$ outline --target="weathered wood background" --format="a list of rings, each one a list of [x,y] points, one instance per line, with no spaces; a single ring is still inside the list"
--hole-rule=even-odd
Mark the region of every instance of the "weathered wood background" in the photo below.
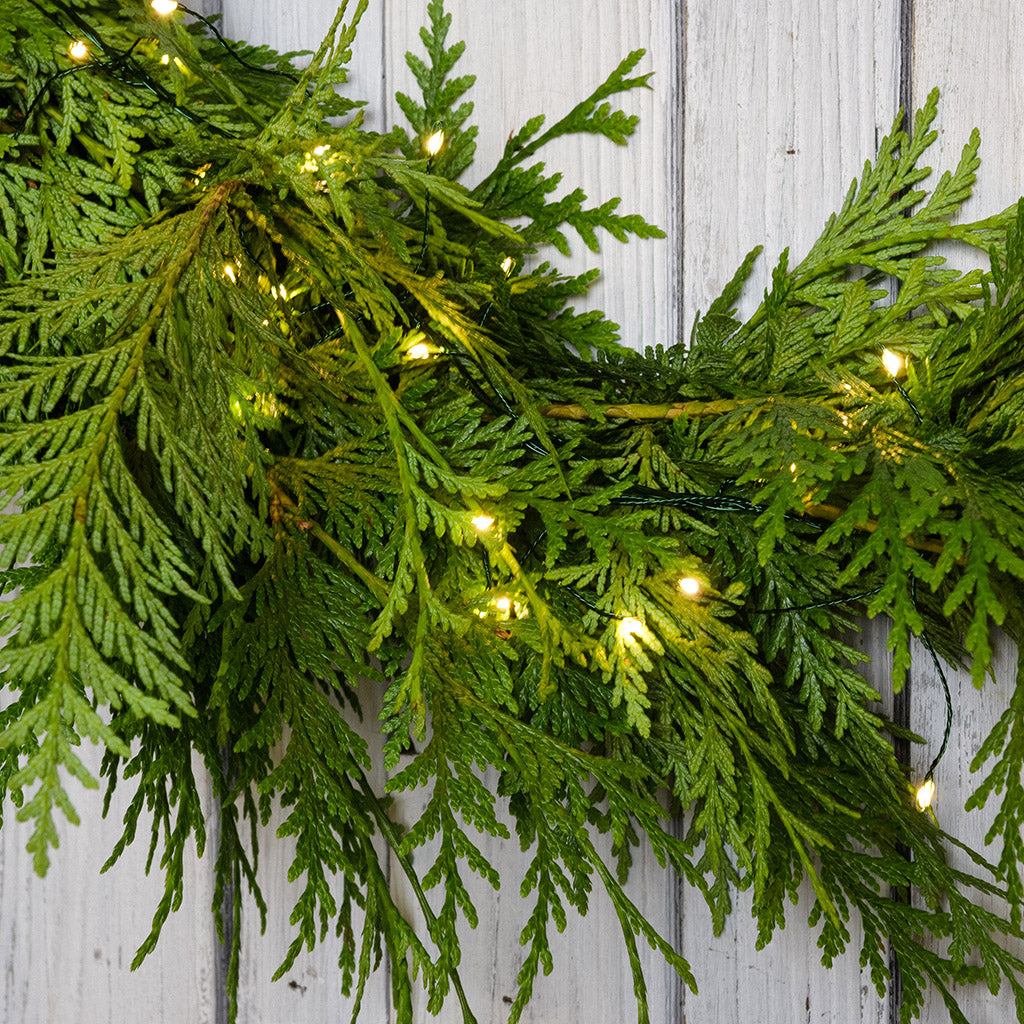
[[[654,89],[627,95],[625,103],[642,118],[637,139],[625,149],[592,137],[566,144],[546,157],[595,198],[614,196],[667,229],[667,240],[621,246],[610,240],[592,303],[621,323],[627,344],[674,343],[715,296],[749,247],[764,242],[767,256],[747,294],[747,309],[755,305],[771,264],[785,245],[802,255],[904,102],[917,107],[936,84],[943,93],[933,167],[950,166],[973,125],[981,127],[983,167],[969,216],[1001,210],[1024,191],[1024,159],[1018,133],[1024,118],[1024,17],[1018,0],[727,0],[448,0],[454,36],[469,43],[461,69],[480,76],[474,92],[482,169],[527,117],[539,111],[558,116],[600,81],[627,51],[643,46]],[[212,884],[210,859],[187,867],[187,902],[168,924],[158,951],[134,974],[127,968],[158,899],[160,880],[143,876],[145,850],[140,846],[108,875],[97,874],[119,832],[117,807],[106,824],[95,824],[100,798],[82,793],[77,802],[87,824],[71,830],[45,881],[32,875],[24,834],[10,819],[0,835],[0,1016],[1,1024],[222,1024],[224,961],[210,922]],[[826,972],[798,906],[785,930],[761,953],[742,896],[723,936],[715,937],[702,901],[642,858],[630,887],[635,900],[665,929],[694,967],[701,994],[691,994],[650,957],[652,1020],[669,1024],[791,1024],[795,1022],[885,1022],[897,1010],[898,996],[877,994],[852,956]],[[266,831],[259,871],[272,910],[267,936],[245,929],[240,1020],[244,1024],[318,1024],[349,1019],[339,991],[330,940],[276,985],[269,980],[290,939],[287,853]],[[585,921],[573,921],[559,944],[555,975],[538,985],[529,1024],[616,1023],[636,1019],[632,987],[613,912],[599,903]],[[462,972],[480,1023],[504,1020],[519,964],[518,845],[490,850],[510,881],[499,895],[481,893],[480,929],[466,941]],[[418,47],[426,0],[371,0],[356,46],[351,91],[370,100],[371,125],[385,129],[398,114],[392,93],[411,87],[403,53]],[[947,830],[979,846],[986,822],[961,810],[972,785],[968,765],[1011,685],[1013,652],[1005,649],[996,681],[977,694],[966,678],[954,677],[955,720],[952,744],[938,772],[937,814]],[[291,49],[315,47],[334,12],[334,0],[222,0],[226,34]],[[945,710],[928,657],[918,652],[910,700],[911,725],[933,745],[914,754],[922,771],[941,736]],[[1011,999],[976,988],[962,993],[962,1009],[977,1024],[996,1024],[1014,1018]],[[384,971],[364,1004],[362,1020],[374,1024],[393,1020]],[[863,635],[877,685],[887,684],[884,631],[873,623]],[[928,1024],[948,1019],[937,997],[923,1018]],[[409,797],[398,813],[416,813]],[[585,251],[575,265],[593,262]]]

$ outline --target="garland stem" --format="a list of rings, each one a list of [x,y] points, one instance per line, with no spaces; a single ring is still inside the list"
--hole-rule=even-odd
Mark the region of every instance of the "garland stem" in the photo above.
[[[710,401],[692,401],[680,403],[650,404],[619,404],[602,407],[600,411],[607,419],[651,420],[673,419],[683,415],[693,417],[719,415],[729,412],[748,404],[749,400],[721,399]],[[546,418],[554,419],[584,421],[591,418],[591,412],[582,405],[570,403],[566,404],[553,404],[539,407],[538,412]]]

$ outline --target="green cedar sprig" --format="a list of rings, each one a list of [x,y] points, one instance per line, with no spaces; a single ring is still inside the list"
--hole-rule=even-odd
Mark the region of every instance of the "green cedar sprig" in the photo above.
[[[704,894],[720,929],[737,887],[751,888],[761,942],[768,941],[807,877],[825,963],[847,948],[854,914],[863,922],[862,960],[883,989],[891,944],[902,966],[907,1021],[933,983],[958,1021],[953,985],[982,979],[1021,992],[1021,963],[1000,943],[1020,934],[1021,729],[1017,696],[977,759],[996,763],[974,802],[1003,796],[993,833],[1005,839],[1000,864],[953,870],[937,822],[917,810],[891,746],[894,735],[846,637],[857,612],[891,617],[896,687],[909,665],[909,634],[925,635],[948,660],[969,659],[979,683],[990,669],[993,625],[1021,637],[1020,285],[1024,277],[1024,206],[972,226],[948,223],[974,181],[977,139],[929,198],[918,190],[936,107],[932,96],[908,136],[897,125],[803,262],[779,261],[766,302],[743,324],[732,313],[756,249],[683,345],[632,353],[616,346],[614,324],[565,306],[593,277],[566,278],[532,254],[573,227],[590,246],[600,226],[619,238],[658,230],[576,193],[551,202],[558,179],[530,161],[547,140],[578,130],[625,142],[636,121],[607,101],[647,82],[632,53],[591,96],[547,130],[533,118],[474,190],[458,185],[475,137],[442,2],[428,5],[427,62],[410,59],[424,102],[400,99],[413,133],[369,134],[337,92],[364,3],[343,10],[297,85],[245,68],[194,29],[93,0],[76,9],[25,0],[0,36],[2,245],[0,490],[19,497],[20,511],[1,519],[8,620],[0,781],[36,829],[30,845],[42,872],[55,839],[54,809],[74,817],[63,775],[94,785],[73,750],[82,736],[104,744],[107,785],[136,783],[115,861],[151,811],[150,856],[164,867],[167,887],[140,959],[181,897],[185,848],[207,840],[191,758],[200,755],[221,808],[215,859],[218,929],[233,936],[229,982],[235,1007],[244,891],[265,911],[256,876],[256,828],[279,802],[295,842],[296,936],[278,973],[336,928],[341,986],[360,1000],[381,950],[389,956],[397,1019],[410,1021],[417,977],[433,1010],[452,997],[474,1021],[459,974],[458,922],[477,918],[465,872],[502,884],[478,837],[517,835],[526,855],[520,889],[532,902],[510,1020],[519,1020],[569,906],[585,913],[595,881],[608,893],[621,924],[642,1022],[649,1017],[635,937],[640,932],[693,987],[691,966],[652,929],[621,889],[639,843]],[[390,789],[427,788],[424,814],[404,832],[367,781],[371,750],[342,713],[380,698]],[[373,837],[383,837],[428,922],[418,936],[393,898]],[[68,18],[88,21],[105,61],[63,77]],[[952,238],[990,250],[992,273],[949,271],[926,247]],[[451,149],[429,162],[420,139],[441,122]],[[885,346],[910,358],[898,388],[878,359]],[[676,837],[659,798],[666,790],[688,826]],[[246,61],[288,67],[270,51],[245,48]],[[599,855],[594,832],[609,834],[614,868]],[[684,575],[700,582],[697,600],[678,589]],[[436,839],[429,865],[411,858]],[[890,895],[912,887],[914,906]]]

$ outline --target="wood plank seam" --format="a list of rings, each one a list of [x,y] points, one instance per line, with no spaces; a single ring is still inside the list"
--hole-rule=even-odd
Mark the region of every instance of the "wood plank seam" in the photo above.
[[[898,104],[902,111],[902,127],[909,135],[913,122],[913,38],[914,0],[900,0],[898,30]],[[889,977],[887,985],[888,1016],[889,1024],[899,1024],[903,1001],[901,967],[894,952],[890,947],[889,958]],[[893,695],[893,720],[898,726],[909,731],[911,723],[912,673],[908,672],[902,689]],[[895,756],[900,763],[909,766],[911,754],[909,739],[895,738],[893,742]],[[906,903],[912,902],[909,889],[892,888],[891,893],[892,897]]]

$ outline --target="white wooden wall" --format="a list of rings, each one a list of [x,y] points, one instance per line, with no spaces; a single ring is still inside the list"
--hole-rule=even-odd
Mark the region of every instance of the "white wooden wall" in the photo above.
[[[893,119],[901,97],[918,106],[934,84],[943,90],[935,166],[950,166],[974,124],[983,131],[982,172],[969,216],[1001,210],[1024,192],[1024,160],[1018,127],[1024,120],[1024,20],[1017,0],[477,0],[448,0],[455,38],[469,42],[461,72],[475,71],[481,169],[498,153],[510,131],[538,111],[558,116],[599,81],[629,49],[645,47],[654,89],[624,99],[642,117],[638,139],[624,150],[594,137],[567,143],[546,158],[597,200],[622,194],[625,205],[667,228],[667,240],[621,246],[610,240],[592,303],[622,324],[629,345],[673,343],[715,296],[749,247],[764,242],[767,259],[746,299],[752,309],[772,261],[786,244],[802,255]],[[106,876],[96,874],[119,831],[116,807],[108,825],[94,824],[99,798],[83,793],[76,801],[87,825],[70,830],[46,880],[35,878],[12,814],[0,837],[0,1024],[222,1024],[222,966],[209,915],[212,887],[209,861],[188,868],[186,905],[169,922],[159,949],[137,973],[127,971],[134,949],[146,932],[160,882],[142,877],[142,848]],[[701,994],[687,993],[651,958],[652,1020],[669,1024],[791,1024],[795,1022],[884,1022],[895,1009],[893,999],[878,997],[853,957],[825,972],[799,909],[765,952],[754,951],[755,933],[742,898],[723,935],[715,938],[703,903],[642,858],[630,887],[634,899],[674,938],[696,973]],[[245,932],[240,1021],[244,1024],[310,1024],[347,1020],[346,1002],[337,991],[331,944],[298,962],[288,978],[271,986],[270,977],[289,941],[287,855],[268,829],[263,839],[262,882],[272,908],[267,936]],[[527,1022],[616,1024],[636,1017],[614,914],[599,903],[584,922],[573,922],[560,942],[555,975],[539,984]],[[351,91],[371,100],[372,126],[385,129],[398,114],[391,94],[411,87],[403,53],[415,47],[427,0],[372,0],[356,48]],[[986,823],[961,811],[971,785],[967,764],[1007,695],[1014,653],[1005,648],[995,689],[976,693],[966,678],[954,677],[955,720],[952,744],[937,774],[939,819],[949,831],[979,846]],[[481,894],[482,920],[476,936],[467,937],[463,976],[480,1023],[503,1020],[519,967],[517,937],[522,915],[513,883],[498,896]],[[314,48],[333,15],[333,0],[222,0],[227,34],[288,48]],[[912,682],[911,725],[937,744],[944,724],[941,693],[928,658],[919,650]],[[979,1024],[1012,1020],[1012,1001],[981,990],[962,993],[963,1010]],[[392,1020],[383,977],[365,1002],[362,1021],[379,1024]],[[883,633],[875,623],[864,634],[879,687],[888,678]],[[517,879],[517,844],[490,853]],[[937,998],[923,1017],[928,1024],[948,1019]],[[931,752],[917,752],[923,770]],[[411,797],[399,812],[415,813]]]

